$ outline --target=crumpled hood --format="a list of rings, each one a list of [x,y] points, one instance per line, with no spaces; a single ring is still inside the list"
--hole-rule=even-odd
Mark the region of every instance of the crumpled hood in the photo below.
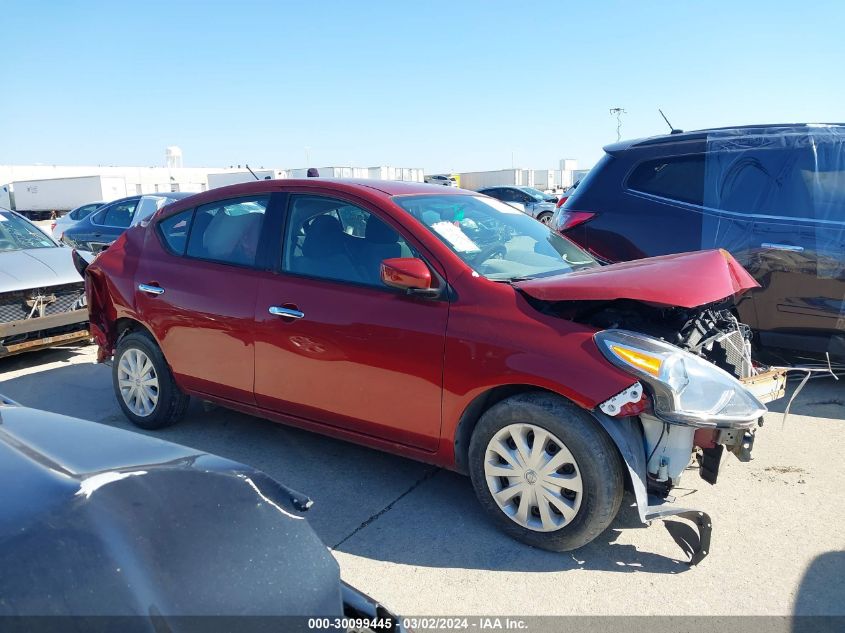
[[[657,305],[691,308],[718,301],[731,296],[737,297],[746,291],[760,286],[751,276],[727,251],[720,249],[677,254],[648,258],[588,269],[551,277],[518,282],[513,285],[533,298],[547,301],[631,299]]]
[[[53,247],[0,252],[0,292],[7,292],[60,285],[82,281],[72,262],[72,250],[64,247]]]

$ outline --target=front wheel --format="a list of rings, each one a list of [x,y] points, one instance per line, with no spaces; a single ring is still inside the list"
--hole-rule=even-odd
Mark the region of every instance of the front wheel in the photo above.
[[[140,332],[133,332],[121,338],[115,353],[113,365],[113,387],[119,404],[125,415],[136,425],[144,429],[151,430],[163,428],[176,422],[183,416],[190,399],[178,389],[164,357],[156,343],[147,334]]]
[[[509,535],[532,546],[554,551],[568,551],[589,543],[608,527],[618,513],[624,490],[622,461],[613,442],[590,415],[562,398],[551,394],[533,393],[511,397],[491,407],[481,418],[472,436],[469,452],[469,468],[473,486],[481,504],[494,521]]]
[[[538,221],[539,221],[545,225],[550,225],[553,215],[551,212],[544,212],[537,217]]]

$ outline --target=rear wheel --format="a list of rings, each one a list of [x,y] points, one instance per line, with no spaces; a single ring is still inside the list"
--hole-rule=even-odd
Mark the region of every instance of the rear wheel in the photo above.
[[[515,396],[492,406],[482,417],[474,431],[469,450],[470,475],[477,496],[490,517],[509,535],[532,546],[554,551],[565,551],[578,548],[591,541],[607,528],[615,517],[621,504],[624,483],[621,459],[613,442],[589,414],[563,399],[551,394],[534,393]]]
[[[173,424],[183,416],[190,399],[178,389],[162,353],[150,336],[141,332],[132,332],[121,339],[116,350],[113,365],[113,387],[119,404],[124,413],[133,423],[142,428],[150,430],[159,429]]]

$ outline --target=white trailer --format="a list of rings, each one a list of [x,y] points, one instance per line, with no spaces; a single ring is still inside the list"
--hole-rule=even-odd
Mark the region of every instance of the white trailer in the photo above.
[[[48,217],[53,213],[60,214],[87,203],[101,200],[109,201],[127,196],[126,183],[124,177],[104,176],[84,176],[74,177],[12,182],[14,194],[14,209],[30,218]]]
[[[0,208],[10,209],[14,209],[14,196],[13,189],[11,184],[7,184],[0,187]]]
[[[208,188],[212,189],[224,186],[249,182],[254,182],[257,176],[258,180],[262,180],[283,179],[288,177],[288,173],[282,170],[266,169],[259,169],[254,170],[255,176],[248,170],[238,171],[230,171],[218,173],[208,173]]]
[[[537,189],[545,191],[550,190],[554,190],[558,185],[558,172],[555,170],[533,170],[533,185],[530,185]]]
[[[424,182],[424,170],[420,168],[405,168],[385,166],[379,166],[377,167],[372,167],[368,169],[368,177],[372,179],[385,180],[395,180],[419,182]]]
[[[459,180],[461,188],[472,190],[478,190],[484,188],[496,186],[533,186],[533,178],[530,177],[529,170],[517,169],[506,169],[502,170],[473,172],[463,172],[459,173],[460,178]]]

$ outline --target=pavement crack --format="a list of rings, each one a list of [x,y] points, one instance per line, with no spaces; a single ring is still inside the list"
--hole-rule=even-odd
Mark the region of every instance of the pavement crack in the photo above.
[[[394,505],[412,492],[421,485],[438,473],[442,469],[434,467],[428,470],[406,490],[380,510],[369,517],[350,533],[337,543],[331,549],[336,549],[348,540],[364,529],[380,517],[392,509]]]

